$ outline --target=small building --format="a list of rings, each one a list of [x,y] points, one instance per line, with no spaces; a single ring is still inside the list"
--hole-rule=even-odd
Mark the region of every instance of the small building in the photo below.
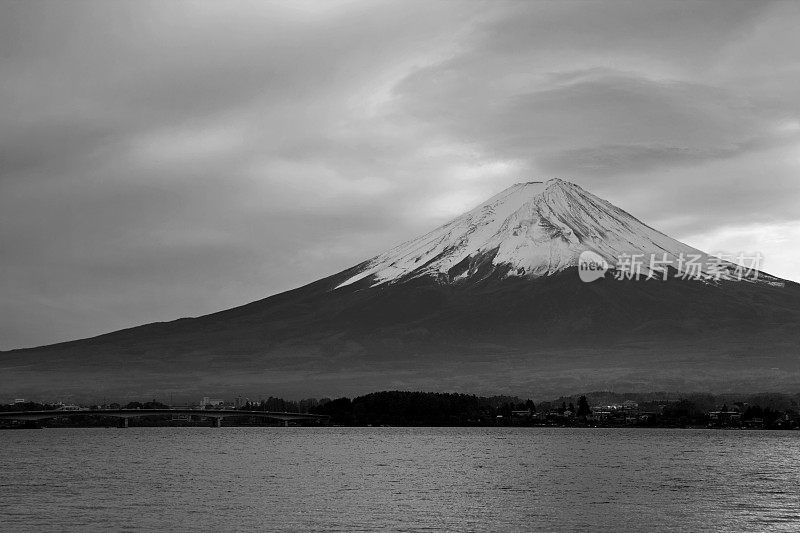
[[[760,429],[764,427],[764,419],[759,417],[755,417],[745,421],[745,426],[749,428]]]
[[[639,404],[635,401],[631,400],[624,400],[622,404],[622,409],[625,410],[634,410],[638,409]]]
[[[728,410],[726,411],[721,410],[717,411],[712,411],[708,413],[709,419],[712,424],[724,426],[733,425],[739,425],[741,422],[741,413],[738,411],[732,411]]]
[[[591,412],[587,417],[587,421],[593,421],[600,422],[609,420],[611,417],[611,411],[607,410],[596,409]]]
[[[207,397],[203,397],[200,402],[200,409],[213,408],[222,408],[225,403],[223,399],[211,398]]]

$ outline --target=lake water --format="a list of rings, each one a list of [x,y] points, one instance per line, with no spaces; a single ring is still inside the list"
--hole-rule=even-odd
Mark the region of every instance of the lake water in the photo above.
[[[45,429],[0,431],[0,529],[7,531],[210,531],[265,530],[529,531],[533,530],[624,531],[684,530],[689,531],[800,531],[800,432],[686,430],[515,428],[230,428]]]

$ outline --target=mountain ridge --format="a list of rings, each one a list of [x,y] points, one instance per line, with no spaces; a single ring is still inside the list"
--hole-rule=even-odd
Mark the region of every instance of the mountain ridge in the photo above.
[[[600,242],[608,254],[622,247],[620,237],[633,228],[646,235],[633,245],[665,245],[674,253],[695,250],[658,232],[621,210],[598,198],[604,208],[594,214],[596,223],[611,219],[610,210],[619,223],[608,229],[570,220],[563,227],[551,223],[550,216],[567,216],[590,194],[563,181],[529,191],[508,204],[508,196],[520,192],[513,187],[424,236],[410,240],[380,255],[310,284],[236,307],[196,318],[155,323],[48,346],[0,352],[0,372],[6,377],[5,392],[25,398],[45,393],[72,396],[89,394],[140,396],[169,393],[185,397],[213,394],[354,395],[389,388],[531,394],[531,390],[548,395],[581,389],[616,389],[756,392],[760,390],[793,391],[800,384],[800,285],[787,281],[782,288],[768,283],[743,283],[722,276],[710,283],[708,279],[617,279],[609,275],[591,283],[583,283],[574,264],[558,263],[562,267],[541,275],[518,275],[499,253],[482,246],[494,238],[511,239],[524,260],[541,258],[526,247],[557,240],[571,255]],[[398,254],[415,259],[419,242],[435,245],[422,250],[431,256],[420,263],[424,268],[394,269],[395,277],[381,281],[387,262]],[[552,196],[531,193],[552,186]],[[524,232],[514,224],[528,224]]]

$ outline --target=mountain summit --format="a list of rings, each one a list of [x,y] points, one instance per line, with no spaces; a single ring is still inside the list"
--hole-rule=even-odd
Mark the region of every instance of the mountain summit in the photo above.
[[[552,275],[577,266],[581,252],[592,251],[611,265],[621,256],[657,257],[661,264],[679,265],[689,256],[698,257],[699,273],[709,278],[708,265],[710,256],[651,228],[620,208],[587,192],[575,184],[559,179],[552,179],[546,182],[518,183],[428,234],[406,242],[368,261],[336,288],[341,288],[366,279],[372,287],[423,277],[430,277],[442,283],[493,276],[534,278]],[[729,262],[720,262],[720,276],[731,279],[736,266]],[[650,275],[649,261],[641,266],[641,274]]]
[[[335,396],[387,389],[412,389],[520,394],[534,397],[591,390],[756,391],[761,390],[790,391],[799,386],[800,286],[754,270],[750,283],[737,283],[737,265],[707,255],[651,228],[623,210],[567,181],[518,183],[439,228],[344,271],[300,288],[203,317],[150,324],[77,341],[0,353],[0,370],[8,396],[41,398],[160,397],[168,393],[181,400],[207,395]],[[578,273],[585,253],[608,264],[613,274],[585,284]],[[624,275],[622,257],[642,257],[642,278]],[[685,276],[687,257],[698,260],[693,276]],[[645,260],[657,257],[661,268]]]

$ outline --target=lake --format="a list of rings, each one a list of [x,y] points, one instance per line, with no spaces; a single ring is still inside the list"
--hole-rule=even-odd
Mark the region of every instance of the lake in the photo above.
[[[640,429],[515,428],[266,428],[225,427],[215,428],[107,428],[20,430],[0,431],[0,529],[7,531],[236,531],[259,530],[332,531],[338,530],[453,531],[663,531],[800,530],[800,432]]]

